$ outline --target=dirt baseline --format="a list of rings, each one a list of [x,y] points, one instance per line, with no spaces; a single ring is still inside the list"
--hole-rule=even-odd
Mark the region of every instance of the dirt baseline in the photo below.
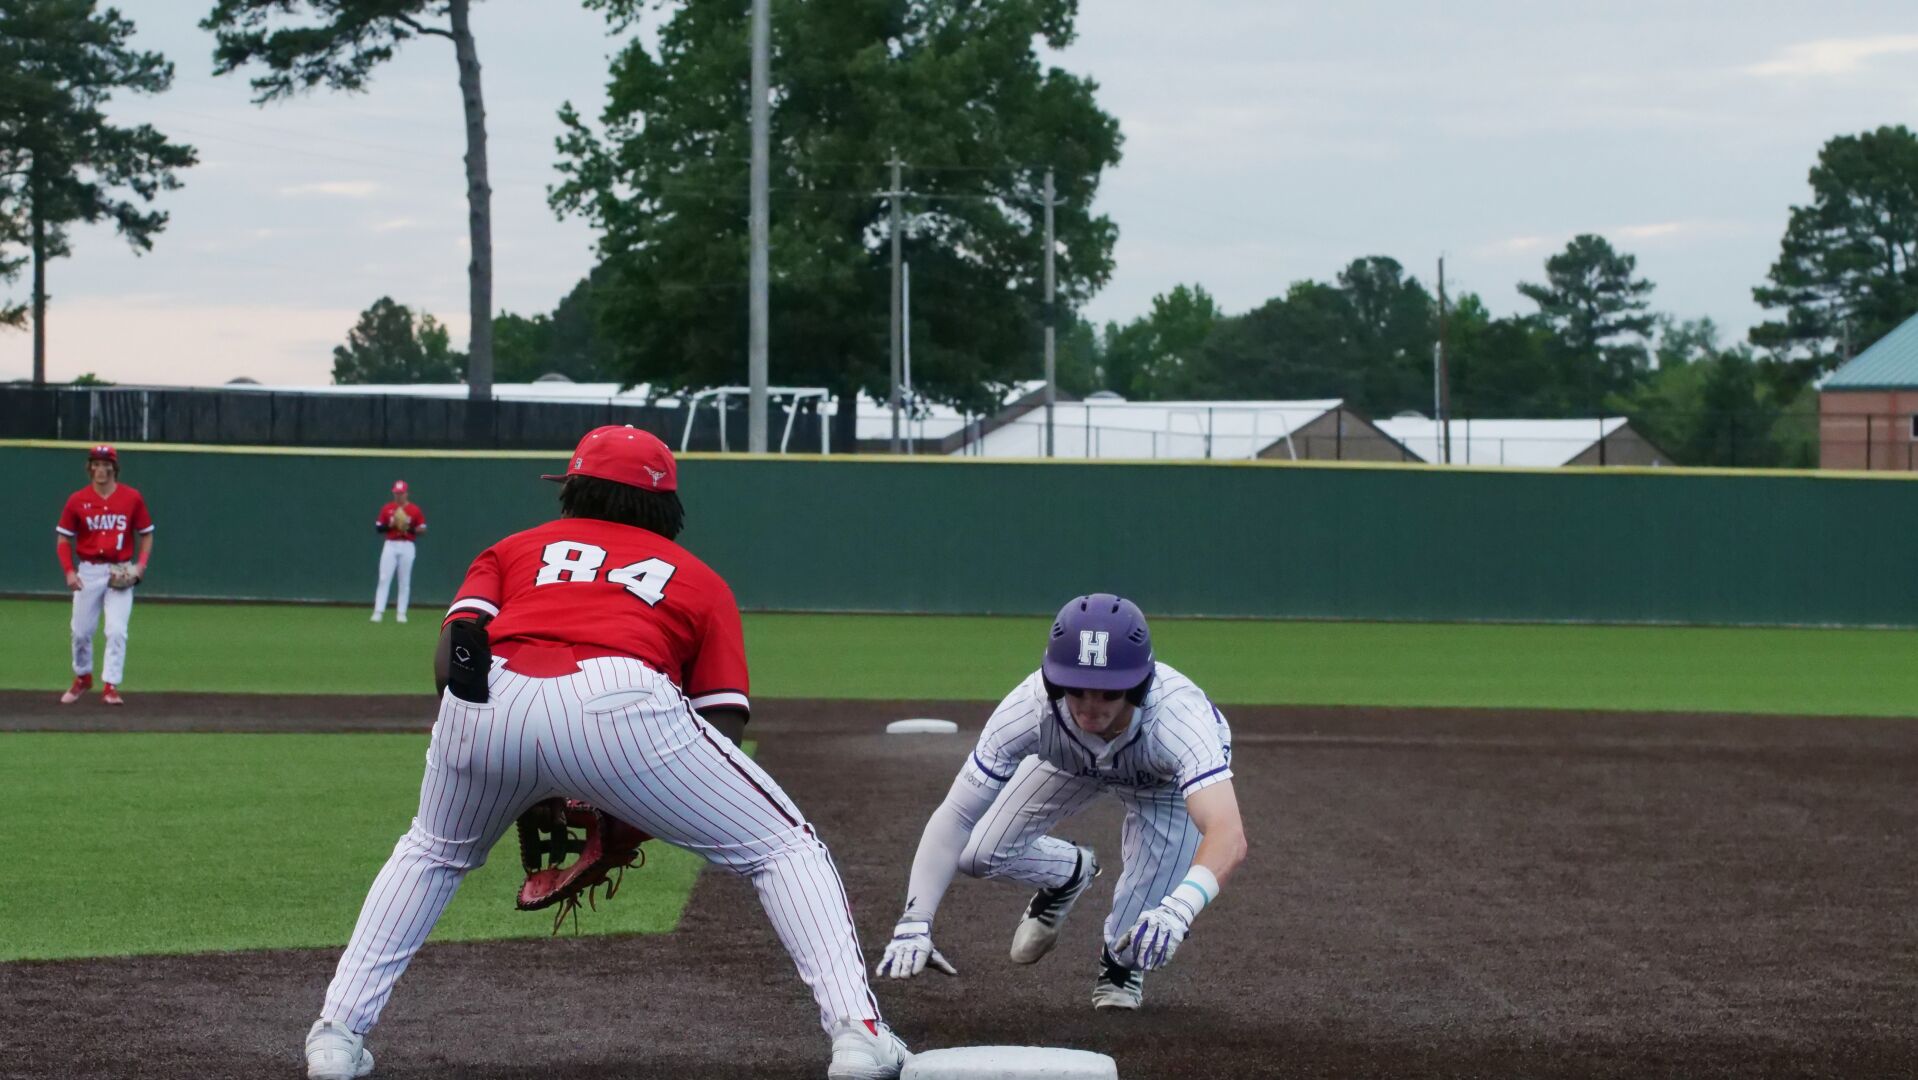
[[[1247,707],[1233,709],[1236,787],[1252,834],[1253,855],[1170,967],[1147,978],[1147,1008],[1127,1017],[1093,1013],[1087,1003],[1112,876],[1095,886],[1051,957],[1026,968],[1005,954],[1025,893],[1015,886],[960,878],[940,911],[935,938],[963,974],[878,985],[889,1018],[917,1049],[988,1043],[1067,1045],[1112,1054],[1125,1080],[1183,1077],[1892,1076],[1918,1073],[1918,724],[1902,720]],[[705,873],[675,934],[428,946],[406,975],[372,1040],[382,1078],[819,1078],[826,1059],[813,1008],[744,881]],[[251,1078],[301,1075],[300,1044],[338,952],[296,951],[0,965],[0,1077]],[[980,703],[767,701],[753,727],[761,760],[813,819],[844,875],[870,962],[891,932],[917,837],[986,715]],[[56,706],[47,695],[2,694],[0,730],[425,730],[411,700],[144,694],[125,710]],[[1117,861],[1119,813],[1106,805],[1061,830]],[[959,720],[959,736],[883,736],[883,721],[918,714]]]

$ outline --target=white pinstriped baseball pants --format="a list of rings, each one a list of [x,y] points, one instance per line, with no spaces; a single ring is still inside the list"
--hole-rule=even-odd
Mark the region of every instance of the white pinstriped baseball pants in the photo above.
[[[844,890],[827,848],[773,779],[693,712],[672,682],[630,658],[610,657],[581,661],[579,673],[539,679],[506,670],[495,660],[489,704],[474,704],[444,694],[427,755],[418,814],[375,879],[327,993],[322,1014],[363,1035],[374,1026],[395,984],[469,871],[477,867],[526,807],[557,794],[583,799],[659,838],[751,879],[774,928],[818,1004],[822,1029],[841,1019],[879,1019]]]
[[[1103,794],[1110,794],[1127,807],[1122,830],[1123,868],[1115,884],[1113,906],[1104,923],[1104,938],[1108,945],[1121,940],[1146,910],[1155,906],[1180,883],[1189,870],[1202,837],[1176,788],[1144,789],[1118,785],[1107,786],[1094,779],[1066,773],[1035,756],[1026,757],[975,826],[958,863],[960,871],[976,878],[1006,878],[1041,888],[1057,887],[1069,880],[1077,858],[1073,846],[1047,834],[1060,821],[1077,813]]]

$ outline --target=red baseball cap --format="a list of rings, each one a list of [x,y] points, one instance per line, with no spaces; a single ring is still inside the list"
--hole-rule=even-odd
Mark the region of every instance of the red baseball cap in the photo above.
[[[561,481],[572,475],[588,476],[649,490],[665,492],[676,490],[676,462],[669,448],[657,437],[646,431],[627,426],[608,425],[593,429],[582,438],[571,459],[567,473],[560,475],[541,475],[544,480]]]
[[[113,446],[106,444],[100,444],[91,448],[87,460],[105,460],[117,463],[117,452]]]
[[[404,493],[408,491],[408,486],[406,481],[401,479],[394,482],[392,488],[393,493]]]

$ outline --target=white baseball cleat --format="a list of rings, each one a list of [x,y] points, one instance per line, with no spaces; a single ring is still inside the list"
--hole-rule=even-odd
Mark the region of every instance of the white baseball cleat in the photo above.
[[[1144,971],[1126,968],[1107,950],[1102,952],[1100,973],[1093,988],[1092,1003],[1096,1010],[1116,1009],[1135,1010],[1142,1005]]]
[[[383,613],[375,611],[371,616],[369,621],[376,623],[381,622],[383,618]]]
[[[895,1080],[912,1056],[903,1042],[882,1022],[874,1020],[842,1020],[832,1028],[832,1056],[828,1071],[828,1080]]]
[[[1030,964],[1037,962],[1056,945],[1062,924],[1074,905],[1101,872],[1096,852],[1081,845],[1078,849],[1078,861],[1072,878],[1061,887],[1038,890],[1029,902],[1025,914],[1015,931],[1009,956],[1015,963]]]
[[[363,1037],[354,1033],[343,1023],[322,1019],[314,1024],[306,1039],[307,1073],[309,1080],[354,1080],[372,1073],[374,1066],[373,1054],[364,1045]]]
[[[407,617],[405,613],[401,613],[396,615],[396,622],[402,624],[407,623]]]

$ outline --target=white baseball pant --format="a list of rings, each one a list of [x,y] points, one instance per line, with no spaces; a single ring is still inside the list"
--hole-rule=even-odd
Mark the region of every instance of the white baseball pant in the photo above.
[[[73,670],[76,675],[90,674],[94,668],[94,636],[104,617],[105,643],[103,682],[118,685],[123,681],[127,639],[134,589],[113,589],[109,587],[110,568],[107,563],[81,562],[75,567],[82,587],[73,593],[72,616],[70,625]]]
[[[430,743],[417,816],[375,879],[327,993],[322,1014],[363,1035],[375,1025],[393,987],[469,871],[483,864],[488,852],[532,803],[560,794],[586,800],[610,814],[751,880],[778,936],[816,1000],[823,1030],[841,1019],[879,1019],[842,884],[826,847],[774,780],[701,718],[670,681],[631,658],[586,659],[575,674],[539,679],[508,671],[496,657],[489,703],[475,704],[444,694]]]
[[[411,541],[389,539],[384,542],[379,563],[379,574],[374,609],[374,614],[382,614],[386,609],[390,588],[397,572],[398,586],[396,613],[403,618],[407,614],[410,596],[410,580],[416,553],[416,543]]]
[[[1173,787],[1144,789],[1123,785],[1108,786],[1093,778],[1071,775],[1034,756],[1025,759],[974,827],[959,860],[960,871],[974,877],[1011,879],[1040,888],[1058,887],[1068,881],[1077,859],[1072,844],[1046,834],[1058,823],[1108,792],[1126,807],[1122,833],[1123,868],[1115,885],[1113,907],[1104,924],[1104,941],[1110,946],[1123,938],[1146,910],[1156,906],[1185,878],[1203,836],[1190,818],[1183,796]]]

